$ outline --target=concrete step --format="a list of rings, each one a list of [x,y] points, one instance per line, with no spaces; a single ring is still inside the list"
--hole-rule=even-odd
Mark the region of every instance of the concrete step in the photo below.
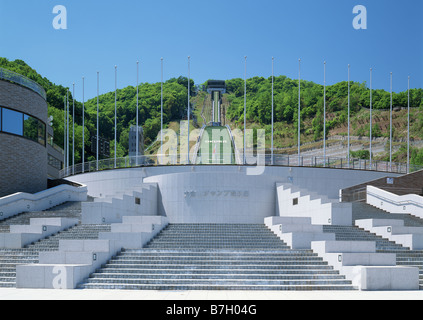
[[[179,224],[170,225],[159,233],[143,250],[125,250],[105,264],[91,276],[80,288],[154,290],[315,290],[327,289],[348,290],[354,289],[351,283],[310,250],[292,250],[263,225],[214,225],[200,224],[194,225]]]

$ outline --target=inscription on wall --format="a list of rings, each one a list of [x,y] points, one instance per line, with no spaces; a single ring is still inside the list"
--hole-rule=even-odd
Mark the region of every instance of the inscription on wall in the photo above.
[[[249,191],[237,190],[216,190],[196,191],[191,190],[189,191],[185,191],[184,193],[184,197],[187,198],[204,198],[208,197],[209,198],[249,198],[250,194]]]

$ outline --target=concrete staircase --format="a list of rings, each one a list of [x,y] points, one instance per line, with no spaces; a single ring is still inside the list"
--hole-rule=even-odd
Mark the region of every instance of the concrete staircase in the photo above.
[[[369,219],[397,219],[404,220],[404,225],[406,226],[419,227],[423,227],[423,220],[416,216],[409,214],[399,214],[389,213],[383,210],[370,205],[364,202],[356,202],[352,203],[353,209],[353,214],[352,216],[353,220],[353,224],[356,220]]]
[[[16,265],[38,263],[39,252],[44,251],[57,251],[59,247],[59,240],[66,239],[98,239],[99,232],[107,232],[111,230],[111,225],[82,225],[80,224],[49,237],[27,246],[26,248],[18,249],[0,249],[0,287],[16,287]],[[29,219],[33,218],[70,217],[81,218],[81,202],[70,202],[58,206],[49,210],[37,212],[23,213],[0,222],[1,232],[9,232],[9,225],[18,225],[29,224]]]
[[[423,290],[423,250],[411,250],[401,245],[383,238],[375,234],[369,232],[356,226],[323,226],[324,232],[332,233],[336,233],[336,240],[341,241],[375,241],[377,252],[384,253],[396,253],[397,257],[397,266],[417,266],[420,270],[420,289]],[[403,219],[408,226],[423,226],[423,221],[416,217],[404,214],[389,214],[382,210],[373,207],[364,203],[353,203],[353,220],[368,219]]]
[[[198,224],[171,224],[166,228],[144,248],[139,250],[124,250],[90,277],[80,288],[101,289],[166,290],[353,290],[352,284],[310,250],[292,250],[263,225]]]

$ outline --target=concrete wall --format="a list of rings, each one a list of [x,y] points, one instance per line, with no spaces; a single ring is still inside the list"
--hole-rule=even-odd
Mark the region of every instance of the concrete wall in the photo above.
[[[250,167],[236,166],[168,166],[136,168],[113,170],[83,174],[68,178],[68,180],[84,184],[88,186],[88,195],[96,197],[112,197],[120,195],[122,191],[139,187],[143,181],[147,183],[154,182],[159,185],[158,202],[158,215],[167,215],[171,223],[180,222],[210,222],[263,223],[264,217],[278,215],[276,205],[276,183],[283,183],[306,189],[332,199],[338,199],[340,189],[385,176],[385,173],[365,171],[332,169],[327,168],[265,167],[264,173],[260,175],[248,175],[246,170]]]
[[[330,199],[326,196],[322,196],[315,192],[310,192],[304,189],[300,189],[291,185],[285,184],[277,184],[277,215],[289,217],[311,217],[312,224],[323,225],[352,225],[352,203],[343,203],[336,199]]]

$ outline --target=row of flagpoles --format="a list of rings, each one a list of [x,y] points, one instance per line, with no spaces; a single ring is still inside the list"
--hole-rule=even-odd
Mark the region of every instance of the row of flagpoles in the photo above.
[[[69,116],[70,118],[69,89],[64,99],[64,164],[67,169],[70,165],[70,133]],[[298,88],[298,158],[301,159],[301,60],[299,58]],[[75,162],[75,84],[73,82],[72,103],[72,174],[74,174]],[[274,58],[272,56],[272,83],[271,150],[271,163],[273,165],[274,145]],[[100,135],[99,120],[99,100],[100,72],[97,72],[97,116],[96,127],[97,131],[96,140],[96,167],[98,171],[99,151],[99,139]],[[82,163],[85,163],[85,104],[84,89],[85,81],[85,77],[82,77],[82,151]],[[136,154],[139,155],[139,63],[137,60],[136,85],[137,90],[136,123],[136,132],[137,136],[136,143]],[[324,86],[324,103],[323,108],[324,112],[323,139],[323,157],[326,158],[326,61],[324,61],[323,82]],[[117,73],[118,69],[115,65],[115,121],[114,136],[115,140],[114,147],[114,164],[116,169],[117,149]],[[408,77],[408,104],[407,153],[407,171],[409,171],[410,165],[410,77]],[[350,111],[351,107],[350,94],[350,66],[348,63],[348,130],[347,153],[348,165],[350,162]],[[390,169],[392,169],[392,113],[393,109],[392,88],[392,83],[393,75],[391,71],[390,76],[390,162]],[[373,120],[372,115],[372,75],[373,69],[370,67],[370,168],[372,164],[372,124]],[[164,59],[161,58],[161,145],[160,150],[163,155],[163,67]],[[244,131],[246,127],[247,89],[247,56],[245,56],[244,77]],[[187,108],[188,130],[188,149],[189,151],[190,117],[190,56],[188,56],[188,104]],[[244,150],[246,150],[246,139],[244,139]],[[246,157],[244,151],[244,164],[246,164]],[[186,159],[189,164],[189,152]]]

